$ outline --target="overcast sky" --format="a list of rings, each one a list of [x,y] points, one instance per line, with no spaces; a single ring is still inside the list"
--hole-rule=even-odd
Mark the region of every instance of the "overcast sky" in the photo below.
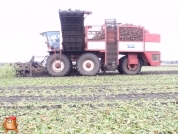
[[[49,30],[60,30],[60,22],[58,13],[58,9],[69,9],[67,8],[75,9],[88,10],[93,12],[93,14],[87,17],[84,24],[90,24],[99,25],[104,23],[104,19],[111,18],[116,18],[117,22],[126,23],[131,23],[144,26],[148,30],[152,33],[161,33],[161,42],[160,49],[162,54],[161,59],[164,60],[178,60],[178,21],[176,16],[178,12],[178,0],[94,0],[29,0],[0,0],[0,15],[1,19],[0,26],[0,62],[4,62],[29,61],[32,55],[41,56],[46,55],[47,49],[43,39],[38,33]]]

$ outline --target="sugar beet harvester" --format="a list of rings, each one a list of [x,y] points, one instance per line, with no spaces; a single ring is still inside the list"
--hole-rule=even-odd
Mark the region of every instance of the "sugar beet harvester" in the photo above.
[[[40,34],[46,38],[46,43],[48,47],[49,56],[47,58],[45,66],[47,72],[52,76],[61,76],[68,75],[71,71],[75,69],[82,75],[89,75],[91,76],[97,74],[101,70],[105,72],[112,71],[117,71],[121,74],[138,74],[141,70],[142,66],[160,66],[160,52],[154,49],[159,48],[158,46],[160,42],[160,34],[152,34],[147,31],[144,27],[140,26],[136,26],[132,24],[123,24],[117,23],[115,19],[106,19],[104,25],[88,25],[84,26],[84,15],[88,15],[92,12],[88,12],[79,10],[71,11],[73,10],[59,10],[59,16],[61,24],[61,31],[49,31]],[[31,62],[32,67],[31,71],[27,70],[23,70],[23,72],[30,73],[36,68],[32,65],[36,62]],[[124,55],[120,58],[119,60],[119,55]]]

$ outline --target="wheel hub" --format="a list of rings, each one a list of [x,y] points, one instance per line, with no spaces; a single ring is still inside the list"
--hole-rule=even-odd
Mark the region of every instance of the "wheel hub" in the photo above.
[[[89,68],[91,67],[91,64],[90,63],[86,63],[86,67]]]
[[[134,64],[130,65],[129,63],[128,65],[128,69],[132,71],[133,71],[137,69],[138,65]]]
[[[56,63],[55,66],[56,68],[60,68],[61,66],[61,64],[60,63]]]
[[[82,65],[84,70],[88,72],[92,71],[93,70],[95,66],[93,61],[91,60],[86,60],[82,63],[84,64]]]
[[[59,60],[55,60],[52,64],[52,66],[51,66],[53,71],[59,73],[57,72],[62,72],[64,70],[65,66],[64,62]]]

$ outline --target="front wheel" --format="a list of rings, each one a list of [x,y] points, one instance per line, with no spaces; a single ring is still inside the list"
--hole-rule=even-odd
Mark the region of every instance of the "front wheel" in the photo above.
[[[86,75],[91,76],[96,75],[96,73],[98,73],[101,67],[101,64],[99,59],[98,56],[94,55],[96,54],[88,53],[84,53],[86,54],[82,54],[79,58],[77,62],[77,68],[78,72],[82,75]]]
[[[63,76],[68,74],[71,68],[71,63],[69,59],[66,55],[62,54],[61,53],[61,57],[60,59],[60,54],[55,54],[51,55],[47,60],[47,63],[46,64],[48,73],[52,76],[56,76],[55,77],[59,76]]]

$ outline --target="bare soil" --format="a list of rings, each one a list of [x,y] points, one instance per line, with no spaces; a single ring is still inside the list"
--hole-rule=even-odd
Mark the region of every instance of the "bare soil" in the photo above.
[[[171,70],[163,71],[165,70],[161,71],[147,71],[139,72],[141,73],[137,74],[137,77],[139,75],[143,75],[158,74],[166,74],[173,75],[178,74],[178,70]],[[106,75],[106,76],[115,75],[127,75],[125,74],[119,74],[119,72],[109,72],[103,73],[105,72],[100,72],[95,75],[101,76]],[[33,74],[34,79],[36,77],[52,77],[48,74],[44,73],[42,74],[38,75],[40,74]],[[68,75],[64,77],[77,76],[81,76],[76,70],[75,72],[72,72]]]
[[[112,94],[105,96],[107,95],[101,95],[83,96],[85,95],[77,96],[69,96],[71,97],[65,96],[52,96],[48,97],[40,96],[9,96],[11,97],[0,96],[0,102],[11,102],[11,103],[20,101],[24,100],[29,101],[55,101],[59,102],[74,101],[88,101],[107,100],[137,100],[142,98],[143,99],[178,99],[178,92],[167,92],[165,93],[144,93],[136,94],[132,93],[128,94]],[[29,89],[36,90],[41,89],[45,89],[60,90],[60,89],[64,90],[68,88],[75,89],[79,88],[83,88],[88,87],[88,85],[80,85],[73,86],[75,85],[70,85],[68,86],[24,86],[26,87],[20,86],[9,87],[3,88],[5,87],[0,87],[0,90],[9,89],[9,90],[13,89],[24,90]],[[174,70],[175,71],[146,71],[142,72],[139,74],[137,75],[163,74],[170,74],[168,75],[174,74],[178,74],[178,71]],[[105,88],[111,86],[116,86],[114,85],[89,85],[90,88],[91,87]],[[43,106],[43,108],[48,108],[46,109],[55,108],[60,108],[60,104],[59,106],[54,105],[56,106]],[[108,73],[106,74],[98,74],[101,75],[118,75],[118,73]],[[118,86],[124,86],[124,84],[120,85]]]
[[[132,94],[114,94],[106,96],[107,95],[102,95],[84,96],[69,96],[71,97],[63,96],[52,96],[48,97],[36,96],[15,96],[5,97],[1,96],[0,98],[0,102],[16,102],[24,100],[29,101],[56,101],[60,102],[71,101],[88,101],[105,100],[137,100],[142,98],[143,99],[156,99],[154,98],[161,99],[178,99],[178,92],[168,92],[166,93],[150,93]]]

